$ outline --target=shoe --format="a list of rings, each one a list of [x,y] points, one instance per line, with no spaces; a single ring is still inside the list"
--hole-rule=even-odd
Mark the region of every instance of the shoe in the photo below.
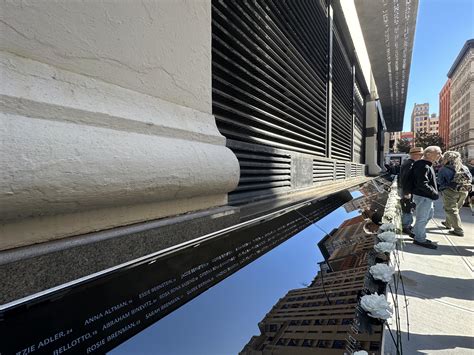
[[[408,234],[409,237],[413,239],[415,239],[415,234],[412,232]],[[432,241],[428,239],[425,239],[427,242],[432,243]]]
[[[450,230],[452,231],[447,232],[450,234],[463,237],[464,236],[464,232],[462,231]]]
[[[412,227],[410,226],[408,227],[403,227],[402,232],[403,233],[409,235],[413,233],[412,231]]]
[[[427,239],[423,242],[419,242],[415,240],[414,240],[413,244],[415,244],[426,248],[433,249],[437,249],[438,247],[438,246]]]
[[[414,233],[410,233],[408,236],[413,239],[415,239],[415,234]],[[429,243],[432,243],[432,241],[428,239],[424,239]]]
[[[451,229],[451,228],[447,223],[446,221],[441,221],[441,224],[447,229]]]

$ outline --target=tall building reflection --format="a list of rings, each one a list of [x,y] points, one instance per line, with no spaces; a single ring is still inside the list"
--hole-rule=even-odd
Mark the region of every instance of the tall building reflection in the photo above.
[[[382,326],[359,327],[364,316],[357,308],[358,298],[364,293],[371,281],[367,274],[368,268],[373,259],[372,254],[373,247],[376,242],[375,233],[379,226],[367,217],[374,215],[374,209],[386,199],[386,194],[382,193],[378,185],[366,184],[361,190],[363,196],[347,203],[344,207],[346,211],[361,210],[361,215],[344,221],[317,244],[325,259],[312,283],[307,287],[290,290],[285,296],[278,301],[259,324],[260,335],[252,337],[239,354],[244,355],[283,354],[342,354],[364,349],[370,354],[381,354]]]

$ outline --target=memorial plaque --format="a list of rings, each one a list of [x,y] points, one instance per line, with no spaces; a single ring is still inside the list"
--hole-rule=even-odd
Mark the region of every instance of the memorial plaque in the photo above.
[[[170,250],[156,253],[87,279],[18,302],[14,302],[0,307],[0,332],[2,339],[0,346],[0,354],[51,354],[76,353],[87,354],[107,352],[194,298],[209,288],[258,258],[319,219],[330,213],[353,197],[345,190],[324,200],[309,202],[285,213],[249,223],[242,227],[211,235]]]

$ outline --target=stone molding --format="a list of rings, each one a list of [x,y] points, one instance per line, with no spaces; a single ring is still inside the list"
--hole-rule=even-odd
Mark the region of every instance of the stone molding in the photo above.
[[[227,193],[236,187],[239,179],[239,166],[236,157],[225,145],[225,138],[218,132],[212,115],[97,80],[4,52],[0,52],[0,122],[2,172],[0,176],[1,249],[109,228],[227,204]]]

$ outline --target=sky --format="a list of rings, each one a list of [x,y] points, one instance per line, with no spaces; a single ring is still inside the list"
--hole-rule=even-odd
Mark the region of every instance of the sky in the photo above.
[[[430,106],[430,113],[439,113],[439,93],[447,79],[447,74],[458,54],[467,40],[474,38],[474,0],[420,0],[419,4],[414,43],[408,88],[404,120],[404,131],[410,131],[410,117],[415,103],[423,103],[428,102]]]
[[[328,232],[337,227],[345,220],[359,215],[357,211],[347,213],[342,206],[316,223],[317,227],[312,225],[218,284],[110,352],[113,355],[131,354],[178,355],[215,355],[238,354],[253,335],[260,335],[258,324],[272,308],[274,304],[290,290],[304,287],[312,281],[319,269],[318,262],[324,261],[317,244]],[[356,191],[351,193],[355,199],[362,194]]]

